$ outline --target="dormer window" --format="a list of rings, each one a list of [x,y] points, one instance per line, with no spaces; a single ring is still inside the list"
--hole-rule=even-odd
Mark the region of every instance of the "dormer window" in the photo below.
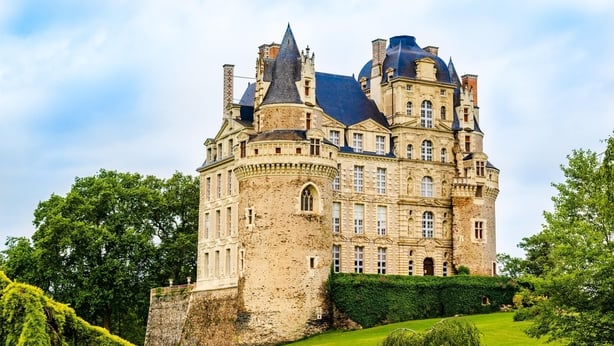
[[[361,153],[363,150],[363,134],[361,133],[354,133],[353,136],[353,148],[354,152]]]
[[[334,144],[338,146],[339,146],[340,142],[340,131],[336,130],[330,130],[329,135],[329,140]]]
[[[429,100],[425,100],[422,102],[421,109],[421,127],[426,128],[432,128],[433,126],[432,113],[432,104]]]
[[[307,80],[305,82],[305,96],[309,96],[310,94],[310,82],[311,81]]]
[[[385,151],[385,137],[383,136],[376,136],[376,154],[380,155],[384,155]]]

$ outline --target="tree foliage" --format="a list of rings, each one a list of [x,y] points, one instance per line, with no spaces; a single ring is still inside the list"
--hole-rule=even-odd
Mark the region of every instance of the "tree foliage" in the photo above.
[[[542,232],[523,240],[521,245],[527,252],[527,260],[532,262],[534,266],[528,267],[528,272],[535,275],[535,294],[549,297],[534,305],[539,312],[529,333],[534,336],[548,335],[551,339],[564,339],[574,345],[589,344],[597,345],[611,344],[614,339],[614,265],[614,185],[614,138],[609,137],[605,152],[600,154],[587,150],[575,150],[568,157],[568,165],[562,167],[565,182],[553,184],[558,194],[552,198],[554,205],[553,212],[544,212],[545,222]]]
[[[197,234],[198,182],[196,178],[177,173],[167,180],[138,174],[101,170],[94,176],[76,179],[71,189],[65,196],[53,195],[46,201],[40,202],[34,213],[35,232],[30,240],[23,238],[8,239],[4,268],[8,275],[18,280],[40,287],[55,299],[68,303],[85,319],[139,343],[144,337],[150,288],[167,284],[169,277],[180,283],[188,276],[195,276]]]

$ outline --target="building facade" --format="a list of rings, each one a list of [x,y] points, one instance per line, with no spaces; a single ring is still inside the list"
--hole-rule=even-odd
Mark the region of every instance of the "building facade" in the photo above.
[[[330,271],[359,273],[449,276],[460,266],[467,266],[474,275],[495,275],[496,238],[495,225],[495,201],[498,194],[499,170],[491,164],[484,150],[478,103],[477,76],[468,74],[459,78],[452,61],[447,64],[439,57],[437,47],[420,48],[412,35],[372,40],[372,55],[356,77],[316,72],[313,53],[307,48],[300,52],[289,25],[281,42],[259,46],[254,83],[249,84],[238,104],[233,102],[233,65],[224,65],[224,113],[221,127],[215,138],[206,139],[206,160],[199,170],[201,185],[197,277],[195,291],[228,294],[239,301],[237,343],[249,344],[272,343],[296,339],[326,329],[330,320],[325,284]]]

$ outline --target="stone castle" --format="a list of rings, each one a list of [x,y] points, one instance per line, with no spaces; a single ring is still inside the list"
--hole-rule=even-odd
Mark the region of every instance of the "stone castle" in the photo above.
[[[254,83],[248,86],[238,104],[233,102],[233,65],[224,65],[224,113],[221,127],[215,138],[205,140],[206,160],[198,169],[201,185],[197,277],[192,294],[208,301],[209,309],[221,309],[228,323],[216,322],[215,330],[225,330],[220,338],[231,344],[272,344],[293,340],[327,329],[331,319],[325,284],[331,272],[451,276],[461,265],[469,268],[472,274],[495,275],[496,236],[495,227],[495,201],[498,194],[499,170],[490,163],[484,151],[478,103],[477,76],[469,74],[459,77],[451,60],[447,65],[438,55],[437,46],[419,47],[412,35],[372,40],[372,56],[356,77],[316,72],[314,56],[308,47],[300,51],[289,25],[281,42],[259,46]]]

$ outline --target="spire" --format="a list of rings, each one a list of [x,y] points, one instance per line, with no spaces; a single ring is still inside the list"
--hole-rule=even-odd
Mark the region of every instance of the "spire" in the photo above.
[[[291,29],[289,23],[283,38],[276,58],[272,66],[271,83],[261,105],[283,103],[302,103],[295,82],[301,80],[301,63],[300,54]]]

